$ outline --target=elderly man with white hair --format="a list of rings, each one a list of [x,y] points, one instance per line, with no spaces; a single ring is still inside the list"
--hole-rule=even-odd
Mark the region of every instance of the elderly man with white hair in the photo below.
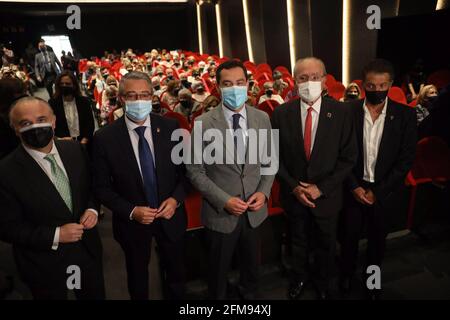
[[[204,83],[203,82],[197,81],[192,85],[192,89],[194,93],[192,96],[193,99],[198,102],[201,103],[211,94],[207,92],[206,92]]]
[[[179,113],[186,117],[187,120],[190,121],[190,116],[199,108],[200,104],[193,99],[191,91],[187,89],[183,89],[179,91],[178,95],[179,101],[177,105],[175,106],[174,111],[175,112]]]

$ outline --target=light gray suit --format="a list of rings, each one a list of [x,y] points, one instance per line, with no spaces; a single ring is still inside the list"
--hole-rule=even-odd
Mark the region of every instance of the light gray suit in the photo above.
[[[236,228],[239,218],[225,211],[224,207],[227,201],[232,197],[238,196],[245,201],[256,192],[261,192],[269,198],[273,181],[275,175],[261,175],[261,168],[268,164],[262,164],[259,156],[256,162],[249,163],[249,147],[247,142],[247,151],[245,165],[235,164],[187,164],[187,175],[194,187],[201,193],[203,198],[202,209],[202,222],[205,227],[221,233],[231,233]],[[203,131],[210,129],[218,129],[224,137],[231,132],[226,129],[230,129],[223,112],[223,107],[221,103],[215,108],[197,118],[196,122],[201,121]],[[252,107],[246,106],[248,129],[266,129],[270,134],[272,125],[266,113]],[[250,211],[247,214],[250,225],[254,228],[260,225],[267,216],[267,204],[259,210],[254,212]],[[210,143],[203,140],[203,149]],[[191,137],[195,137],[196,129],[195,125]],[[231,150],[227,149],[224,153],[224,157]],[[266,142],[270,147],[270,139]]]

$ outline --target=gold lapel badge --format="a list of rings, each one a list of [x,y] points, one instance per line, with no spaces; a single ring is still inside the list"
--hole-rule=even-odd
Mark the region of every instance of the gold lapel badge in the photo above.
[[[327,114],[327,118],[331,118],[332,117],[332,113],[328,112]]]

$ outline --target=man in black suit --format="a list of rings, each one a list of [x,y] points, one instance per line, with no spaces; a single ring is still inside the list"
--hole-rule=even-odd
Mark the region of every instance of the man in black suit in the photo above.
[[[122,78],[119,87],[119,100],[125,107],[125,117],[98,131],[94,137],[94,191],[101,203],[113,211],[113,228],[114,236],[124,250],[128,277],[128,287],[131,299],[149,299],[149,281],[148,268],[150,257],[152,237],[156,239],[163,267],[166,293],[169,298],[178,299],[183,297],[184,285],[183,238],[187,223],[183,202],[185,195],[184,166],[174,164],[171,160],[171,152],[176,142],[171,140],[172,132],[179,127],[176,121],[151,114],[151,99],[153,92],[150,79],[146,74],[139,72],[130,72]]]
[[[367,224],[367,266],[374,265],[381,267],[385,249],[385,239],[388,233],[389,221],[389,216],[396,213],[391,210],[392,206],[396,199],[395,195],[398,188],[402,186],[405,178],[414,161],[417,137],[416,116],[413,108],[391,101],[387,96],[393,81],[393,67],[389,62],[381,59],[376,59],[368,64],[364,69],[363,75],[366,98],[348,104],[351,109],[358,147],[357,163],[347,180],[348,190],[345,195],[344,226],[342,249],[342,266],[341,288],[345,293],[349,293],[351,280],[355,272],[358,252],[358,244],[363,226]],[[379,297],[380,290],[371,290],[369,296],[372,300]],[[367,272],[365,267],[363,273]]]
[[[18,100],[12,107],[10,113],[10,120],[22,143],[17,149],[0,162],[0,239],[12,244],[16,263],[20,274],[24,281],[30,288],[34,299],[67,299],[67,290],[72,288],[70,284],[76,287],[75,293],[78,299],[105,299],[102,263],[102,245],[96,228],[98,212],[98,207],[93,200],[91,189],[89,163],[85,154],[79,144],[70,141],[54,141],[55,118],[49,105],[43,100],[32,97],[26,97]],[[79,289],[76,278],[81,275],[81,286]],[[72,266],[77,266],[79,271],[71,271]],[[69,280],[71,274],[76,277]]]
[[[294,76],[298,87],[300,99],[289,102],[275,109],[272,118],[273,129],[279,129],[280,145],[280,164],[278,173],[282,204],[287,213],[292,239],[293,273],[288,294],[289,299],[298,299],[309,280],[314,280],[320,299],[326,299],[335,293],[335,249],[337,217],[342,205],[342,197],[343,181],[350,172],[356,160],[356,145],[349,115],[345,108],[339,102],[320,96],[325,87],[325,67],[322,61],[316,58],[311,57],[297,61],[294,70]],[[308,252],[314,252],[315,268],[308,269]],[[311,248],[314,241],[315,247]]]

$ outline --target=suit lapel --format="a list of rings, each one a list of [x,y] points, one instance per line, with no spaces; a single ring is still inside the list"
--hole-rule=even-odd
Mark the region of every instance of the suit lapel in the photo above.
[[[356,107],[355,114],[355,120],[354,122],[357,141],[360,154],[362,155],[364,154],[363,150],[364,124],[364,117],[365,117],[364,113],[364,109],[363,104],[364,106],[364,100],[361,100],[361,104],[360,102]]]
[[[322,98],[321,107],[319,116],[317,129],[311,154],[310,162],[312,162],[315,157],[320,154],[320,150],[323,144],[326,140],[327,136],[330,131],[331,123],[333,120],[333,111],[329,107],[325,99]]]
[[[73,210],[73,214],[77,213],[79,209],[79,203],[75,200],[79,199],[78,194],[79,191],[77,187],[78,185],[78,181],[79,177],[77,172],[76,163],[72,161],[69,153],[55,140],[55,144],[64,167],[68,177],[71,189],[71,193]]]
[[[306,157],[304,149],[304,145],[303,132],[301,114],[300,110],[301,106],[300,99],[291,106],[289,120],[288,119],[290,128],[288,132],[294,133],[294,136],[291,138],[295,141],[294,145],[298,146],[299,150],[299,153],[304,161],[306,161]]]
[[[65,212],[66,216],[71,216],[71,213],[58,191],[52,182],[36,161],[28,154],[22,146],[20,146],[17,153],[16,158],[23,170],[24,176],[31,182],[27,185],[34,191],[30,194],[36,195],[40,198],[44,199],[47,203],[51,203],[54,209],[54,212]],[[71,186],[72,190],[73,186]]]
[[[127,161],[124,168],[129,168],[131,173],[135,176],[135,181],[140,181],[140,186],[143,191],[143,183],[137,160],[132,146],[129,134],[128,129],[125,122],[125,115],[118,120],[119,129],[117,133],[117,140],[121,146],[121,153]]]
[[[160,175],[158,174],[158,170],[162,170],[163,162],[166,161],[162,158],[163,156],[162,147],[161,143],[163,143],[163,141],[160,136],[162,134],[161,131],[161,122],[159,118],[153,114],[150,115],[151,122],[151,126],[153,146],[153,150],[155,162],[155,166],[157,174],[157,178],[158,180],[158,176],[163,177],[162,171]]]
[[[223,146],[226,153],[229,153],[231,159],[234,159],[235,150],[234,149],[233,137],[230,129],[223,113],[222,104],[220,104],[212,110],[212,118],[214,122],[214,126],[213,127],[221,131],[223,136]],[[234,166],[239,173],[242,171],[242,166],[234,162]],[[227,137],[230,142],[232,147],[233,145],[233,150],[230,150],[227,145]],[[224,156],[226,161],[226,154]]]
[[[386,108],[386,113],[383,131],[382,137],[380,143],[376,164],[375,173],[376,175],[378,165],[383,162],[383,155],[386,154],[387,150],[389,147],[389,138],[392,137],[392,131],[396,122],[396,117],[394,109],[391,104],[389,99]]]

